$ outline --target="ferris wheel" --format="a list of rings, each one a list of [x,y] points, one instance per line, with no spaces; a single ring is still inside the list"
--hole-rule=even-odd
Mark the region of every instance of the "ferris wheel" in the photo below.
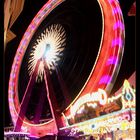
[[[105,90],[109,94],[112,88],[118,73],[121,63],[124,47],[124,31],[125,33],[123,18],[119,3],[117,0],[90,0],[89,2],[74,0],[49,0],[40,10],[34,18],[25,32],[17,50],[12,67],[9,82],[9,106],[12,119],[15,127],[14,131],[18,132],[19,131],[27,132],[40,137],[51,133],[56,134],[59,132],[59,128],[67,126],[65,119],[70,113],[71,106],[81,97],[87,93],[90,93],[96,91],[100,88]]]

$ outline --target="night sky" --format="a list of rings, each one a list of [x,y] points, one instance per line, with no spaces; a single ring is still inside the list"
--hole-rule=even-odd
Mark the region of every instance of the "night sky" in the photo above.
[[[9,126],[11,121],[9,112],[8,103],[8,85],[10,72],[14,57],[18,46],[24,33],[31,21],[37,13],[46,2],[46,0],[33,0],[35,1],[29,0],[25,0],[24,8],[21,14],[18,18],[14,24],[11,29],[17,36],[17,37],[7,44],[7,46],[5,54],[5,83],[4,88],[5,86],[5,92],[4,110],[5,114],[4,121],[4,126]],[[112,90],[112,94],[118,90],[122,85],[124,80],[125,79],[129,78],[133,73],[135,70],[135,18],[136,17],[132,16],[133,17],[127,16],[127,14],[133,2],[133,0],[120,0],[120,6],[121,6],[124,18],[125,26],[125,42],[124,55],[122,60],[122,64],[115,84]]]

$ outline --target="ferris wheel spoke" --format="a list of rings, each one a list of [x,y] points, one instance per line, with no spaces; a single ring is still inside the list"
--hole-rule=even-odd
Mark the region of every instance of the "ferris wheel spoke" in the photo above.
[[[23,121],[27,108],[30,98],[32,89],[32,87],[34,84],[36,76],[40,62],[40,60],[38,60],[36,65],[35,68],[35,69],[31,76],[26,89],[21,103],[20,105],[20,109],[18,115],[18,116],[14,130],[15,132],[19,132],[21,129],[21,128]]]

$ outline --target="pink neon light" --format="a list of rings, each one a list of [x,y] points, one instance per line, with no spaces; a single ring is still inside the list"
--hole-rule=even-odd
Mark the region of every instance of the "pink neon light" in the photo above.
[[[14,94],[13,90],[9,90],[10,95],[11,94]]]
[[[32,31],[35,27],[35,25],[32,25],[31,27]]]
[[[21,47],[18,52],[21,54],[23,53],[23,49]]]
[[[43,10],[40,14],[40,16],[44,16],[46,12],[44,11]]]
[[[116,47],[114,46],[119,45],[121,48],[123,44],[123,42],[121,38],[117,38],[113,40],[112,41],[112,47]]]
[[[114,7],[112,11],[114,15],[115,14],[119,14],[117,13],[121,14],[122,13],[120,8],[119,7],[115,7],[115,9]]]
[[[14,109],[11,105],[10,108],[9,106],[10,110],[14,110]]]
[[[109,58],[107,62],[107,65],[114,64],[115,66],[118,62],[118,58],[114,56],[113,56]]]
[[[13,82],[9,82],[9,85],[12,86],[14,85]]]
[[[27,38],[30,36],[30,32],[27,32],[25,35],[26,39]],[[23,41],[25,42],[22,42],[22,46],[23,45],[27,42]]]
[[[112,76],[106,75],[104,76],[100,79],[99,84],[105,84],[103,83],[108,84],[109,84],[112,78],[110,77]]]
[[[15,58],[16,61],[19,61],[20,59],[19,55],[18,57],[17,55]]]
[[[13,98],[9,99],[9,102],[13,103],[13,99],[11,99]]]
[[[10,76],[11,78],[15,78],[15,73],[11,73]]]
[[[110,3],[114,2],[114,0],[109,0]]]
[[[122,28],[120,29],[124,30],[124,23],[123,25],[122,21],[118,21],[114,24],[113,28],[114,30],[118,28]]]
[[[38,24],[40,19],[38,18],[37,18],[33,21],[37,24]]]

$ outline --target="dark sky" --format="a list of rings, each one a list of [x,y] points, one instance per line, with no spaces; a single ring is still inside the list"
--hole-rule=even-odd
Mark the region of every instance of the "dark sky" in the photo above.
[[[46,0],[25,0],[24,8],[23,11],[11,29],[17,36],[17,37],[7,44],[7,46],[5,54],[5,93],[4,110],[5,114],[4,121],[4,126],[9,126],[10,122],[10,118],[8,106],[8,95],[7,97],[8,91],[8,84],[11,68],[16,51],[20,41],[25,31],[33,18],[44,4],[46,3]],[[121,67],[115,84],[112,90],[112,94],[120,88],[124,80],[125,79],[129,78],[135,70],[135,18],[134,16],[132,17],[127,16],[128,11],[133,2],[133,0],[120,0],[120,6],[121,6],[124,18],[125,26],[125,45],[124,54]]]

